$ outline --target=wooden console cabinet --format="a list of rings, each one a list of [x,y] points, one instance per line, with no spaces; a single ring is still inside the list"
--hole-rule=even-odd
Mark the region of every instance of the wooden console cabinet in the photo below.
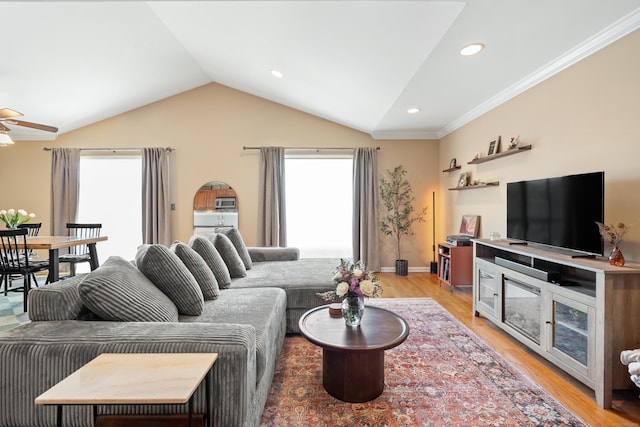
[[[620,363],[619,356],[622,350],[640,348],[640,322],[637,317],[640,300],[640,264],[630,264],[620,267],[611,266],[606,259],[573,258],[568,251],[554,251],[531,246],[516,245],[508,241],[479,240],[474,240],[473,273],[473,310],[475,315],[483,315],[509,334],[595,391],[595,397],[599,407],[611,408],[613,390],[633,388],[625,366]]]
[[[473,246],[454,246],[444,243],[438,244],[438,275],[440,282],[449,285],[453,292],[453,287],[463,285],[471,285],[473,278]]]

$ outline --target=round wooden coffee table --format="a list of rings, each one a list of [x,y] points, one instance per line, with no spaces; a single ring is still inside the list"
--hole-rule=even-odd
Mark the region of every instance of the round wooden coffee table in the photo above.
[[[342,401],[359,403],[373,400],[381,394],[384,388],[384,351],[397,346],[405,341],[409,333],[409,326],[403,318],[392,312],[378,307],[366,306],[361,325],[357,327],[346,327],[343,317],[331,317],[327,306],[321,306],[304,313],[299,321],[300,330],[305,339],[323,348],[323,386],[328,393]]]

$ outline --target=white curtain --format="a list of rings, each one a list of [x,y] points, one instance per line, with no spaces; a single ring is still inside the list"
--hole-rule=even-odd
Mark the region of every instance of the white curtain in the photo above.
[[[171,243],[170,217],[169,170],[167,149],[159,147],[144,147],[142,151],[142,241],[149,244],[157,243],[167,245]]]
[[[378,228],[379,229],[378,191],[377,158],[377,148],[357,148],[354,150],[353,169],[353,261],[363,260],[371,271],[380,271]]]
[[[51,209],[50,213],[51,219],[51,235],[67,235],[66,223],[76,222],[76,218],[78,206],[79,186],[80,148],[53,148],[51,159]]]
[[[287,243],[286,236],[286,214],[285,191],[285,172],[284,147],[260,147],[260,164],[259,199],[258,245],[263,246],[275,246],[286,247]]]

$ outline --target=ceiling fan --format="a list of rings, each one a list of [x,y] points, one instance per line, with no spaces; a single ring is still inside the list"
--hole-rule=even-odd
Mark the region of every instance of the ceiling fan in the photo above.
[[[24,114],[8,108],[0,108],[0,146],[5,146],[8,144],[13,144],[13,142],[7,133],[12,129],[8,128],[5,124],[25,127],[54,133],[58,131],[57,127],[30,122],[15,119],[15,117],[20,117]]]

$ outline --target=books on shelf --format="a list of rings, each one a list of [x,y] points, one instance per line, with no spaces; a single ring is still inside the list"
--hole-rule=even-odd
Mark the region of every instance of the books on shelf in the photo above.
[[[448,258],[443,258],[441,264],[441,268],[439,278],[445,281],[449,281],[450,275],[450,259]]]

